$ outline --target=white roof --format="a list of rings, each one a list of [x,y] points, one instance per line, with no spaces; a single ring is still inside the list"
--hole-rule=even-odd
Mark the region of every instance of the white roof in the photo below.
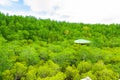
[[[77,39],[79,40],[75,40],[74,43],[85,44],[87,44],[91,42],[89,40],[81,39]]]
[[[80,80],[91,80],[91,78],[89,77],[87,77],[85,78]]]

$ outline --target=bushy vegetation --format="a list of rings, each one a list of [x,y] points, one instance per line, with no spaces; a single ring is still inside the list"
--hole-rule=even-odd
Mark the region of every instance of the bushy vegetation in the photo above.
[[[27,17],[19,16],[15,16],[6,15],[2,13],[0,13],[0,80],[79,80],[88,76],[93,80],[118,80],[120,77],[120,25],[118,24],[112,24],[108,25],[102,24],[93,24],[73,23],[55,21],[48,19],[38,19],[32,16],[25,16]],[[76,44],[75,45],[74,40],[79,39],[81,38],[86,39],[91,41],[91,45],[84,45]]]

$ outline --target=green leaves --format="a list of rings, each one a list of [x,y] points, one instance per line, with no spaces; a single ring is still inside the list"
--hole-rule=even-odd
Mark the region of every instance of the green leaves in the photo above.
[[[119,78],[119,74],[112,71],[113,70],[103,69],[105,70],[98,71],[97,70],[95,74],[97,78],[97,80],[118,80]]]
[[[38,69],[37,76],[42,78],[54,76],[56,74],[58,74],[56,73],[60,71],[60,67],[56,64],[51,61],[48,61],[48,62],[44,64],[44,65],[39,67]]]
[[[75,23],[61,22],[55,21],[48,19],[45,20],[41,19],[36,19],[35,17],[31,16],[25,16],[27,17],[19,16],[11,16],[0,13],[0,79],[5,80],[79,80],[88,76],[93,80],[118,80],[120,73],[120,24],[112,24],[108,25],[102,24],[91,24]],[[91,45],[86,45],[74,44],[74,40],[82,38],[87,39],[91,41]]]
[[[83,61],[79,63],[77,67],[78,70],[80,74],[85,73],[91,70],[92,66],[93,65],[89,62],[87,62]]]
[[[13,69],[7,70],[5,70],[2,74],[2,79],[5,80],[14,80],[15,79],[16,80],[21,79],[24,75],[25,77],[26,70],[27,72],[27,67],[23,64],[19,62],[16,62],[12,68]]]

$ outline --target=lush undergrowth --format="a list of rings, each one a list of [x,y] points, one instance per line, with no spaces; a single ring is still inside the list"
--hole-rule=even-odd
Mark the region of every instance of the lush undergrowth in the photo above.
[[[90,24],[76,23],[60,22],[54,21],[47,19],[45,20],[41,19],[37,19],[31,16],[25,16],[27,17],[19,16],[11,16],[0,13],[0,79],[3,80],[79,80],[88,76],[93,80],[118,80],[120,77],[120,25],[118,24],[112,24],[108,25],[102,24]],[[74,44],[74,40],[81,38],[86,39],[91,41],[91,44],[87,45]]]

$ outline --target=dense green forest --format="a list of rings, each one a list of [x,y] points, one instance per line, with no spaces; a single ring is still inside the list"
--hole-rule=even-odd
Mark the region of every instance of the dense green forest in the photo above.
[[[93,80],[118,80],[120,77],[120,24],[91,24],[75,23],[71,23],[63,21],[56,21],[48,19],[38,19],[32,16],[24,16],[26,17],[13,15],[13,16],[6,14],[0,13],[0,80],[79,80],[88,76]],[[76,44],[73,41],[77,39],[86,39],[91,41],[92,42],[88,45],[84,45]]]

